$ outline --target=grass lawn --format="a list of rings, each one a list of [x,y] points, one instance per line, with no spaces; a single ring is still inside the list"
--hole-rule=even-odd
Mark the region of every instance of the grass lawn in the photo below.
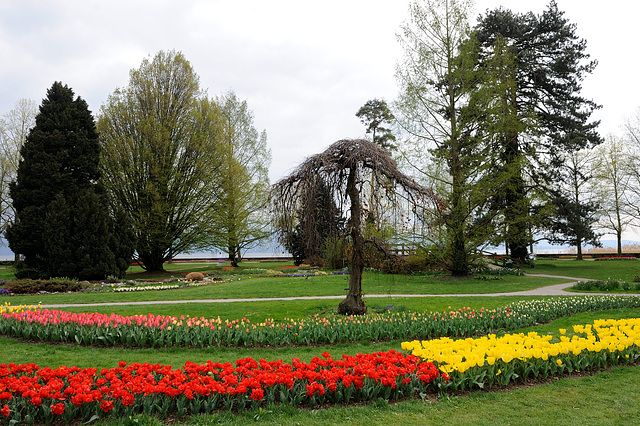
[[[73,295],[73,302],[69,302],[69,295],[61,294],[0,296],[0,303],[7,301],[15,305],[20,304],[102,303],[165,300],[188,300],[312,296],[346,296],[349,275],[331,275],[304,277],[262,277],[254,275],[236,275],[226,274],[222,277],[231,281],[196,287],[192,287],[169,290],[124,293],[104,292],[89,292]],[[365,294],[484,294],[520,291],[566,282],[566,279],[510,275],[483,280],[472,278],[457,279],[442,275],[388,275],[377,272],[368,271],[364,273],[363,290]]]
[[[423,400],[409,400],[391,404],[381,400],[366,404],[307,410],[280,406],[238,414],[221,413],[169,420],[174,424],[212,425],[227,424],[326,424],[505,424],[636,424],[640,409],[640,367],[615,367],[597,374],[554,379],[542,384],[492,391],[482,391],[446,396],[429,395]],[[42,366],[114,367],[119,361],[160,363],[178,367],[189,361],[201,363],[208,360],[232,362],[245,357],[291,360],[294,356],[307,361],[327,350],[335,359],[341,355],[400,349],[400,341],[378,343],[366,342],[328,346],[275,348],[143,349],[99,348],[27,342],[0,336],[0,363],[35,363]],[[94,293],[4,297],[0,302],[21,303],[77,303],[149,300],[181,300],[218,298],[345,294],[347,276],[328,276],[304,278],[263,278],[243,275],[237,281],[187,289],[133,293]],[[65,309],[77,312],[113,312],[126,315],[146,313],[214,317],[233,319],[245,317],[257,322],[269,317],[276,319],[297,318],[334,311],[339,300],[282,301],[132,305],[73,308]],[[507,276],[499,280],[483,281],[475,279],[455,280],[441,276],[389,276],[367,271],[362,289],[368,294],[403,293],[411,294],[486,293],[522,290],[567,281],[547,278]],[[463,308],[493,308],[532,297],[453,297],[369,298],[366,304],[371,308],[389,305],[417,311],[435,311]],[[640,264],[632,261],[584,262],[541,260],[531,272],[588,278],[632,280]],[[620,309],[604,312],[586,313],[517,331],[547,333],[576,324],[588,323],[598,318],[625,318],[640,315],[635,309]],[[194,271],[196,267],[211,268],[209,273],[223,273],[219,264],[176,264],[166,265],[175,274]],[[163,424],[156,419],[141,416],[133,419],[115,419],[94,424]]]
[[[640,276],[640,260],[624,260],[600,261],[588,260],[578,261],[571,259],[563,260],[540,260],[536,261],[536,267],[529,272],[536,273],[575,277],[589,279],[605,280],[610,279],[632,282],[635,276]]]

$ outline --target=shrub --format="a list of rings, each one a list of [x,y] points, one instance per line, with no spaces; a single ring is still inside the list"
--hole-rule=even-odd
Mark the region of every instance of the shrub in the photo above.
[[[47,292],[51,293],[56,292],[77,292],[88,286],[76,281],[65,279],[56,279],[44,280],[38,279],[34,280],[30,279],[19,279],[6,282],[3,287],[16,294],[34,294],[40,292]]]
[[[325,264],[324,267],[331,269],[340,269],[344,267],[348,264],[348,262],[350,251],[350,243],[351,242],[339,237],[331,237],[325,239],[322,250]]]
[[[200,281],[204,280],[204,274],[203,274],[199,272],[192,272],[188,274],[187,274],[185,278],[186,280],[191,281]]]
[[[381,272],[388,274],[410,274],[411,270],[407,266],[404,258],[400,257],[394,257],[385,260],[381,265]]]
[[[417,272],[421,272],[427,270],[427,266],[428,262],[427,257],[423,254],[419,254],[411,254],[405,257],[405,265],[412,273]]]
[[[322,268],[323,268],[325,264],[325,260],[320,256],[318,255],[317,255],[307,258],[303,263],[309,264],[311,267]]]
[[[609,279],[607,280],[602,280],[582,281],[573,286],[573,289],[583,291],[590,291],[594,290],[607,292],[617,290],[621,288],[627,290],[628,290],[632,287],[627,283],[622,281]],[[625,289],[625,283],[627,287]]]
[[[583,291],[591,291],[594,287],[593,281],[578,281],[573,287],[573,289]]]

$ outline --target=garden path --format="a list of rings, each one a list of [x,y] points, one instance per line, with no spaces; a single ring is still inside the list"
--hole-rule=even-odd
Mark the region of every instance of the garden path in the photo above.
[[[365,298],[405,298],[428,297],[475,297],[479,296],[486,297],[509,296],[554,296],[565,295],[569,296],[582,295],[611,295],[611,293],[592,293],[570,292],[564,291],[569,287],[573,286],[579,281],[583,281],[586,279],[572,277],[542,274],[526,274],[533,276],[568,279],[566,283],[546,286],[534,289],[514,292],[491,293],[475,294],[367,294]],[[283,301],[306,300],[343,299],[345,295],[336,295],[334,296],[307,296],[285,297],[261,298],[217,299],[175,300],[124,302],[91,303],[81,304],[43,304],[42,308],[88,307],[90,306],[119,305],[146,305],[169,304],[202,303],[222,303],[245,302]]]

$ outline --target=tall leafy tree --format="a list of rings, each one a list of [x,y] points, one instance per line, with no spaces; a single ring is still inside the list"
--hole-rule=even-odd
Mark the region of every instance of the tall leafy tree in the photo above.
[[[110,275],[123,276],[130,261],[131,252],[112,248],[111,232],[116,226],[109,214],[108,205],[100,183],[99,160],[100,148],[94,120],[85,101],[78,96],[75,100],[73,90],[56,81],[49,90],[40,107],[35,123],[21,149],[21,159],[18,167],[16,181],[11,184],[10,191],[16,214],[14,223],[7,229],[6,236],[13,251],[24,256],[24,262],[18,269],[18,276],[37,277],[64,276],[83,279],[102,279]]]
[[[506,102],[516,121],[513,125],[498,131],[495,138],[499,143],[497,153],[502,156],[502,167],[511,169],[512,180],[506,187],[508,193],[500,198],[494,207],[501,210],[505,218],[507,233],[505,238],[512,257],[521,262],[525,262],[528,242],[532,239],[529,231],[535,223],[535,218],[531,217],[530,190],[545,188],[557,181],[564,157],[571,152],[600,143],[601,139],[596,129],[599,122],[590,120],[591,113],[599,107],[596,103],[581,96],[581,82],[596,67],[596,62],[590,60],[586,50],[586,41],[576,36],[576,25],[569,22],[558,9],[554,0],[540,16],[531,13],[516,14],[509,10],[501,8],[488,12],[481,17],[476,28],[476,36],[481,48],[479,64],[482,68],[495,55],[496,47],[501,46],[513,57],[515,66],[512,76],[515,85],[512,90],[497,96]],[[532,119],[536,126],[526,125]]]
[[[624,139],[627,150],[624,155],[627,160],[625,163],[626,167],[625,171],[629,178],[629,184],[625,195],[625,203],[628,214],[632,216],[635,227],[640,224],[640,109],[638,109],[635,115],[625,120],[624,128],[625,132]]]
[[[219,141],[221,131],[220,114],[217,106],[199,89],[199,78],[183,54],[175,51],[161,51],[152,58],[145,58],[139,68],[131,70],[129,85],[114,92],[102,108],[98,123],[103,151],[101,166],[110,200],[114,208],[126,215],[132,224],[135,235],[135,249],[138,262],[148,271],[161,271],[165,261],[174,258],[177,254],[211,247],[210,235],[215,229],[216,203],[219,199],[218,180],[221,164],[221,153]]]
[[[446,229],[446,265],[453,275],[462,276],[469,274],[474,255],[491,234],[491,229],[483,212],[490,188],[484,178],[488,164],[486,160],[490,156],[477,133],[475,108],[471,103],[471,94],[477,88],[476,59],[476,47],[469,28],[468,15],[471,10],[471,2],[466,0],[426,0],[410,4],[408,22],[403,25],[399,40],[404,50],[404,59],[398,64],[396,75],[400,88],[400,95],[396,105],[400,123],[409,136],[409,140],[419,148],[413,150],[423,156],[431,154],[434,162],[444,165],[446,173],[442,176],[446,190],[446,208],[443,218]],[[420,172],[428,169],[420,166],[420,158],[410,160]]]
[[[368,101],[357,111],[356,115],[366,127],[366,133],[371,135],[373,143],[387,150],[394,150],[396,147],[394,143],[396,138],[391,129],[385,126],[390,125],[395,119],[385,100],[374,99]]]
[[[215,205],[217,226],[212,234],[214,246],[227,251],[232,265],[237,266],[242,257],[243,251],[255,246],[270,235],[266,213],[266,207],[270,185],[268,175],[268,170],[271,160],[271,155],[267,145],[267,136],[265,131],[259,133],[254,126],[252,111],[248,107],[247,102],[239,100],[233,91],[217,98],[216,103],[219,109],[222,121],[222,127],[219,139],[222,161],[218,183],[219,187],[219,199]]]

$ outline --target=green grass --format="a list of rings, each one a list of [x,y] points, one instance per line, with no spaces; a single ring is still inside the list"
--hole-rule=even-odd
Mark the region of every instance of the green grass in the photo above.
[[[570,258],[565,260],[542,260],[536,261],[536,267],[527,272],[554,275],[603,280],[612,279],[632,282],[635,276],[640,275],[640,260],[631,260],[623,261],[619,260],[605,261],[597,261],[589,260],[577,261]]]
[[[247,275],[238,276],[232,281],[197,287],[183,288],[172,290],[123,293],[105,292],[90,292],[73,295],[73,302],[69,302],[69,294],[28,295],[0,296],[0,303],[7,301],[13,304],[107,303],[112,302],[128,302],[166,300],[187,300],[315,296],[337,296],[346,295],[348,284],[348,275],[333,275],[305,277],[258,277]],[[456,279],[444,276],[421,276],[387,275],[376,272],[364,273],[363,290],[365,294],[484,294],[520,291],[566,282],[565,279],[523,276],[505,276],[498,280],[482,281],[474,278]]]
[[[3,280],[10,280],[15,278],[15,271],[14,267],[10,264],[0,264],[0,279]]]

